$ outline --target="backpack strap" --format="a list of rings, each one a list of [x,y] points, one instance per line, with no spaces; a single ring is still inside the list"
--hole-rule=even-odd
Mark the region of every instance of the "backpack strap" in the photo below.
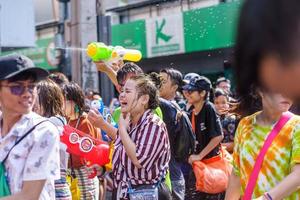
[[[14,147],[18,144],[28,135],[40,124],[49,120],[44,120],[40,122],[35,125],[30,129],[22,136],[18,139],[8,152],[6,156],[2,162],[3,163],[6,161],[10,153]]]
[[[262,147],[258,155],[251,174],[244,194],[243,200],[250,200],[252,199],[252,195],[257,182],[258,176],[265,156],[267,152],[273,141],[288,121],[292,118],[293,114],[289,112],[285,112],[287,113],[283,113],[281,117],[269,134]]]

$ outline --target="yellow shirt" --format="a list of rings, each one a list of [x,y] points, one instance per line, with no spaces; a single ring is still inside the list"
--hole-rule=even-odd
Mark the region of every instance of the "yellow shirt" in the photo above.
[[[300,116],[293,116],[281,130],[266,153],[257,181],[252,198],[257,198],[273,188],[287,176],[290,174],[292,167],[296,164],[300,163]],[[256,113],[241,120],[237,129],[234,143],[233,164],[235,174],[240,177],[241,185],[241,194],[243,195],[247,184],[255,163],[255,161],[263,145],[265,140],[273,127],[269,126],[265,127],[261,126],[256,123],[256,117],[258,113]],[[300,189],[285,199],[294,199],[292,200],[300,199]]]

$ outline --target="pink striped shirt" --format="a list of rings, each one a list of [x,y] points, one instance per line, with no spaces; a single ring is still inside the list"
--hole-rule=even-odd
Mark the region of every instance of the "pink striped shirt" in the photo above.
[[[147,110],[140,119],[136,126],[130,128],[128,132],[132,140],[136,145],[136,155],[138,160],[142,167],[139,169],[135,166],[127,155],[125,149],[119,136],[117,138],[115,142],[115,149],[113,157],[113,168],[114,186],[118,192],[118,198],[127,198],[128,182],[132,185],[150,184],[154,184],[158,182],[163,178],[165,178],[167,171],[170,158],[170,147],[168,135],[164,122],[156,115],[153,114],[151,110]]]

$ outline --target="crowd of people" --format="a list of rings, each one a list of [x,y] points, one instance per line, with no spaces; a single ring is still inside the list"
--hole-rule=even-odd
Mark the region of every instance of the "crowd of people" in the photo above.
[[[28,57],[16,54],[0,57],[0,105],[1,109],[0,122],[0,198],[4,200],[29,200],[33,199],[50,200],[54,199],[67,200],[141,199],[178,200],[224,200],[254,199],[259,200],[300,199],[300,117],[290,112],[293,102],[297,102],[300,95],[299,84],[299,50],[300,20],[300,1],[291,0],[287,3],[282,0],[247,0],[242,7],[238,29],[234,63],[236,74],[237,87],[234,93],[231,87],[231,81],[224,77],[220,77],[214,82],[202,75],[195,73],[183,74],[175,68],[163,68],[158,72],[145,73],[137,64],[118,62],[112,67],[103,62],[95,62],[97,69],[108,76],[119,93],[102,112],[93,106],[93,102],[103,103],[99,94],[90,90],[84,91],[77,83],[70,81],[61,73],[49,73],[40,67],[36,67]],[[67,145],[61,139],[67,126],[82,132],[95,144],[98,140],[110,147],[110,162],[105,165],[92,165],[80,156],[69,152]],[[80,138],[70,138],[70,142],[81,143]],[[87,152],[85,144],[80,144],[83,151]]]

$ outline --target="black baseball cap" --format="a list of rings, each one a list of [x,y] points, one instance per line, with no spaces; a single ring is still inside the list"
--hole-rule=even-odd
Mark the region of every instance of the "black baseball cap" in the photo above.
[[[36,67],[31,59],[23,55],[17,54],[11,54],[4,56],[0,57],[0,80],[6,80],[25,72],[29,72],[33,73],[36,77],[37,81],[45,78],[49,75],[48,71],[42,68],[38,67]]]
[[[198,76],[200,77],[195,77],[191,79],[189,83],[184,86],[183,85],[183,90],[192,91],[200,91],[204,90],[206,91],[210,91],[212,87],[211,83],[209,79],[203,76]]]
[[[200,75],[196,73],[189,73],[184,76],[183,81],[186,85],[187,84],[191,81],[190,80],[196,77],[200,77]]]

